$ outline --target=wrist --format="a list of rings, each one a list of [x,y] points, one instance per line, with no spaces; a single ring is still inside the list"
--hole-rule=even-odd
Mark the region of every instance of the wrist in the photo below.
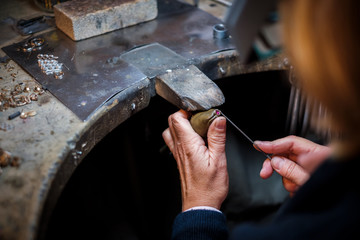
[[[191,208],[190,208],[183,211],[184,212],[186,212],[196,210],[202,210],[213,211],[217,212],[222,213],[219,209],[213,207],[207,206],[196,206]]]
[[[200,206],[206,206],[206,207],[215,209],[219,211],[221,206],[221,203],[216,203],[209,201],[195,201],[191,202],[187,201],[184,201],[182,207],[182,212],[185,212],[186,210],[196,208]]]

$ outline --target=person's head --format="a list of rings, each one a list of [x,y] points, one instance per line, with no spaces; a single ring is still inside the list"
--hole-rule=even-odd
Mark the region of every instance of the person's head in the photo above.
[[[358,62],[360,55],[360,36],[359,32],[360,14],[360,1],[356,0],[284,0],[280,2],[280,11],[284,28],[284,35],[285,47],[298,74],[304,89],[309,95],[324,105],[330,112],[332,116],[330,120],[331,126],[342,133],[345,138],[340,142],[342,149],[352,150],[355,149],[360,150],[360,66]]]

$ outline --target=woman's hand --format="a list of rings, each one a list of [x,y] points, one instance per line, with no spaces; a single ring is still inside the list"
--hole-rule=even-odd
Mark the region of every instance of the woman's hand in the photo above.
[[[210,206],[219,209],[227,195],[228,189],[228,176],[225,149],[226,127],[226,122],[225,118],[221,117],[216,118],[210,126],[208,132],[207,139],[208,145],[207,147],[204,141],[192,128],[188,119],[190,115],[186,111],[181,110],[171,115],[170,114],[168,121],[170,127],[163,132],[163,137],[165,142],[176,159],[181,181],[182,201],[182,210],[184,211],[192,207],[199,206]]]
[[[272,174],[274,170],[280,174],[283,178],[283,184],[286,190],[290,192],[291,195],[296,192],[298,188],[304,184],[309,178],[311,174],[331,153],[331,148],[317,144],[303,138],[294,136],[289,136],[270,142],[255,141],[254,146],[260,148],[264,152],[273,154],[272,160],[266,159],[260,172],[260,176],[265,179],[269,178]]]

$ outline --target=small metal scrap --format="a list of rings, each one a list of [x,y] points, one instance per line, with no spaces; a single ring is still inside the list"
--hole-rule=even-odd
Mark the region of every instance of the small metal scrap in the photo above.
[[[36,111],[30,110],[32,111],[25,112],[21,112],[20,117],[22,119],[27,119],[29,117],[34,117],[37,113]]]
[[[45,40],[44,38],[36,37],[30,39],[21,46],[20,49],[21,50],[24,52],[31,52],[41,50],[41,49],[45,42]]]
[[[21,112],[20,117],[22,119],[26,119],[28,117],[27,113],[23,112]]]
[[[53,74],[56,79],[62,79],[64,74],[63,69],[62,71],[63,63],[60,63],[57,61],[58,57],[53,55],[43,54],[38,54],[37,57],[38,61],[38,65],[43,73],[47,75],[49,75]]]
[[[31,101],[37,101],[38,99],[38,95],[37,95],[34,93],[33,93],[29,96]]]
[[[21,162],[21,161],[20,157],[16,156],[12,156],[12,155],[10,152],[6,151],[1,148],[0,149],[0,176],[3,170],[1,169],[4,168],[8,166],[14,167],[18,168],[20,166]]]
[[[23,86],[23,83],[18,83],[20,84],[16,84],[13,88],[7,86],[0,89],[0,111],[4,111],[11,107],[14,108],[22,106],[29,104],[33,101],[37,101],[38,100],[38,96],[42,95],[45,91],[44,89],[37,85],[34,87],[32,87],[27,84]]]
[[[35,86],[34,88],[34,92],[40,92],[41,91],[41,87],[39,86]]]
[[[8,116],[9,121],[10,120],[14,119],[22,114],[20,113],[22,112],[18,111]]]
[[[20,84],[16,84],[18,85],[15,85],[14,90],[14,92],[21,92],[22,90],[22,88]]]
[[[36,111],[32,110],[26,113],[28,116],[28,117],[32,117],[36,115],[38,113]]]
[[[4,150],[0,148],[0,167],[4,167],[8,166],[8,165],[10,162],[11,156],[9,152],[5,151]]]
[[[38,37],[30,39],[30,41],[29,41],[31,46],[36,47],[41,47],[44,43],[45,42],[44,38],[41,38]]]
[[[31,88],[30,90],[30,87],[27,85],[26,84],[23,90],[23,92],[27,93],[30,92]]]
[[[1,89],[1,90],[5,92],[11,91],[11,88],[7,86],[6,86]]]

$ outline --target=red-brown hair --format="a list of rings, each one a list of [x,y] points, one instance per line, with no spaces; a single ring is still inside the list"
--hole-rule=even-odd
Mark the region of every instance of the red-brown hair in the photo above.
[[[286,50],[290,57],[291,61],[299,75],[303,88],[309,96],[315,99],[325,106],[331,114],[329,121],[334,129],[341,132],[344,137],[340,142],[343,149],[360,151],[360,67],[358,61],[360,57],[360,39],[359,35],[360,23],[360,1],[356,0],[283,0],[280,4],[280,10],[284,27],[284,38]]]

